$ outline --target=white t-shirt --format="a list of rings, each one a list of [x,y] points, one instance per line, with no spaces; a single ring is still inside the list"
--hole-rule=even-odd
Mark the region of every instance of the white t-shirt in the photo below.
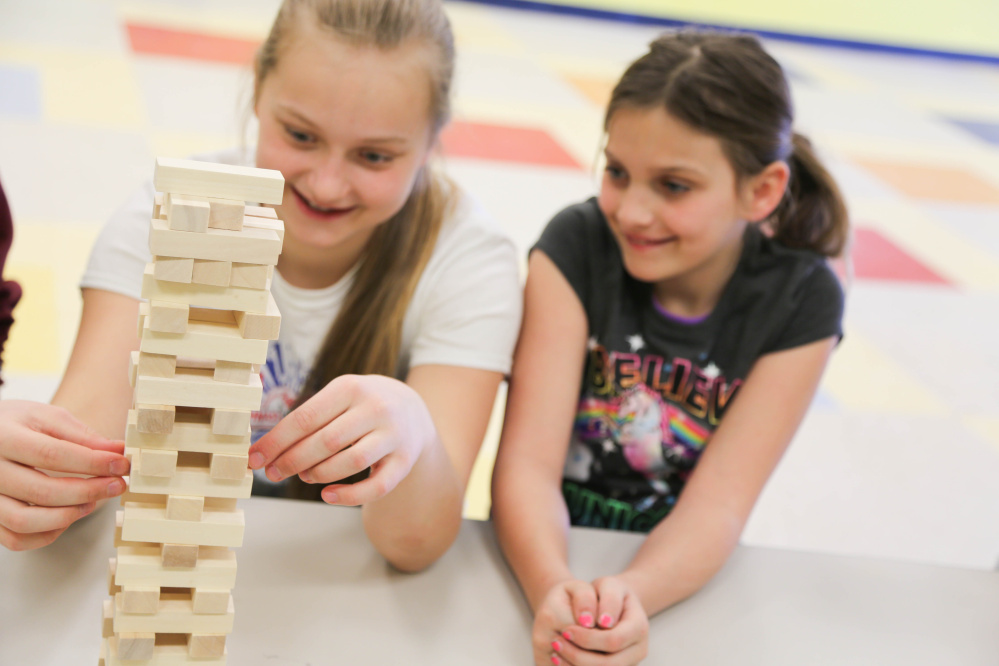
[[[421,276],[405,315],[397,377],[403,379],[411,367],[428,364],[450,365],[508,373],[520,323],[522,299],[515,245],[476,202],[461,192],[453,214],[445,220],[432,255]],[[297,397],[318,352],[353,282],[354,269],[329,288],[303,289],[288,284],[275,269],[271,290],[282,316],[279,340],[270,342],[267,361],[262,370],[264,393],[260,412],[254,415],[254,439],[275,424],[287,411]],[[110,219],[96,240],[80,287],[100,289],[140,299],[142,274],[151,257],[148,241],[154,194],[151,180],[135,193]],[[253,158],[235,149],[196,157],[200,160],[253,166]]]

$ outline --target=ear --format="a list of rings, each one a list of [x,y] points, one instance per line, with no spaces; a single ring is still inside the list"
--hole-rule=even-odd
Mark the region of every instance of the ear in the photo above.
[[[770,164],[763,171],[749,179],[743,186],[742,195],[742,211],[744,219],[750,222],[759,222],[767,218],[776,208],[782,199],[788,184],[790,176],[790,170],[787,164],[781,160]]]

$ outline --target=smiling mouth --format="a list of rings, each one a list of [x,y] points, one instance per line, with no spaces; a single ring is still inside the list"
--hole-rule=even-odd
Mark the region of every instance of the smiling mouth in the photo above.
[[[629,236],[625,235],[625,238],[629,244],[639,247],[655,247],[664,245],[674,241],[678,238],[674,236],[662,239],[649,239],[638,237]]]
[[[292,192],[294,193],[301,204],[306,208],[311,211],[321,215],[340,215],[352,211],[355,207],[338,208],[334,207],[327,208],[318,206],[314,204],[300,192],[296,188],[291,187]]]

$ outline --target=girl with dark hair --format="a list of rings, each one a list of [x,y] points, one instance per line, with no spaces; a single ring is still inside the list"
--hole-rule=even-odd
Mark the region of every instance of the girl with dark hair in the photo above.
[[[836,186],[803,137],[793,132],[790,92],[780,65],[752,37],[683,31],[661,37],[624,74],[613,92],[605,118],[606,162],[599,197],[567,208],[552,220],[530,254],[523,326],[515,357],[505,424],[493,479],[493,516],[502,548],[534,612],[533,644],[535,664],[635,664],[647,653],[648,617],[693,594],[711,578],[734,549],[753,505],[800,423],[841,333],[843,292],[826,259],[842,252],[847,237],[847,213]],[[567,561],[566,531],[569,524],[649,533],[629,567],[593,581],[575,580]]]

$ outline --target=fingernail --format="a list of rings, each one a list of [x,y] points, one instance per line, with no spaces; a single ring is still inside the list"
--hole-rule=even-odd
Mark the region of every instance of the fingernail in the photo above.
[[[554,666],[558,666],[562,663],[560,658],[556,655],[552,655],[551,660],[551,661]]]
[[[592,614],[587,612],[581,614],[579,618],[579,623],[583,626],[591,629],[594,625],[594,620]]]
[[[79,508],[79,513],[80,517],[85,516],[92,512],[95,509],[96,505],[95,503],[88,503],[90,504],[81,505]]]
[[[117,496],[124,492],[125,486],[123,480],[119,479],[114,479],[107,484],[107,496],[112,497]]]
[[[609,614],[603,614],[599,619],[599,625],[603,628],[609,628],[613,621]]]
[[[571,634],[568,630],[564,630],[561,635],[565,639],[571,641]]]
[[[271,480],[276,482],[282,480],[283,476],[279,470],[275,466],[271,466],[266,469],[266,476]]]
[[[335,492],[329,491],[331,492],[325,492],[321,494],[325,502],[332,504],[335,504],[338,500],[338,496]]]
[[[552,650],[556,652],[560,652],[562,648],[562,645],[558,640],[554,640],[551,644]]]
[[[253,469],[257,469],[263,466],[264,462],[264,457],[261,453],[257,452],[252,452],[249,457],[249,466]]]
[[[122,476],[128,473],[129,467],[128,461],[120,459],[112,462],[109,466],[109,471],[111,476]]]

